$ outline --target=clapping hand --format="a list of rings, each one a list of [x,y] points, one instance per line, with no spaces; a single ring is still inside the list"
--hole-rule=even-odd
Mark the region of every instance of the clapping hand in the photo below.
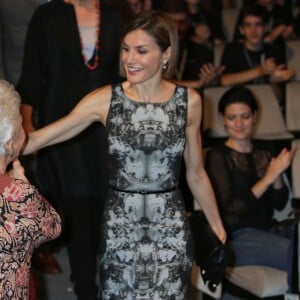
[[[266,176],[272,183],[276,180],[281,173],[282,173],[290,166],[293,159],[295,153],[297,149],[293,147],[289,152],[285,147],[278,155],[278,156],[272,159],[267,169]]]
[[[215,67],[213,64],[209,63],[205,64],[200,68],[200,71],[199,76],[202,83],[202,86],[206,86],[210,84],[217,78],[222,74],[225,68],[224,66],[219,67]]]
[[[287,81],[291,79],[295,74],[295,72],[294,71],[290,69],[286,69],[285,65],[279,65],[274,71],[271,76],[272,81],[277,82]]]

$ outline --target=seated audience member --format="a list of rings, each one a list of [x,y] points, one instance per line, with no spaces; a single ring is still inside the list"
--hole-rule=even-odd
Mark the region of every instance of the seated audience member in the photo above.
[[[176,73],[174,79],[178,81],[178,83],[195,89],[199,89],[205,86],[210,84],[219,74],[219,69],[214,67],[211,63],[207,64],[202,67],[199,65],[198,71],[194,72],[193,79],[189,78],[184,79],[183,74],[186,64],[186,60],[188,53],[189,40],[192,29],[192,22],[190,18],[188,13],[187,4],[184,0],[180,0],[175,2],[172,0],[165,0],[160,8],[160,10],[169,15],[175,22],[179,38],[179,58]],[[200,31],[200,35],[206,35],[207,35],[201,28]],[[206,37],[204,39],[208,39]],[[199,38],[198,41],[199,44]]]
[[[177,1],[169,0],[164,0],[160,7],[160,10],[168,15],[172,18],[175,23],[177,30],[179,42],[179,56],[177,68],[175,76],[175,79],[180,80],[182,79],[182,75],[185,62],[186,48],[188,43],[191,26],[191,21],[188,14],[188,9],[185,0],[175,0]]]
[[[295,37],[293,25],[294,17],[291,9],[289,5],[284,4],[280,4],[273,0],[256,0],[256,3],[260,5],[265,8],[268,15],[268,21],[266,33],[263,40],[267,43],[278,43],[278,46],[284,46],[284,41],[291,38]],[[234,36],[234,41],[242,40],[243,38],[239,30],[239,27],[241,23],[241,14],[238,18]],[[249,0],[249,5],[251,2]]]
[[[244,42],[236,42],[230,43],[225,46],[221,60],[221,65],[224,65],[225,70],[220,78],[220,82],[223,86],[242,84],[251,84],[272,83],[280,102],[283,101],[282,91],[280,83],[283,83],[291,79],[294,75],[293,71],[285,67],[285,56],[284,49],[276,45],[266,44],[264,41],[264,35],[267,29],[267,25],[268,19],[265,8],[255,4],[246,6],[242,9],[242,22],[239,29],[244,38]]]
[[[276,41],[285,40],[294,37],[293,26],[293,19],[294,19],[292,11],[288,5],[276,3],[276,1],[272,0],[257,0],[257,3],[265,7],[269,14],[269,30],[265,37],[265,42],[271,43]]]
[[[207,153],[205,166],[213,187],[224,224],[228,234],[228,245],[231,250],[230,265],[236,266],[249,265],[261,265],[280,269],[288,272],[290,284],[292,279],[294,226],[296,221],[292,220],[279,222],[273,218],[274,209],[281,211],[285,207],[289,198],[289,190],[283,178],[283,174],[290,165],[294,155],[295,149],[289,150],[285,148],[276,156],[269,142],[252,140],[253,130],[255,126],[258,105],[252,93],[245,87],[237,86],[229,89],[222,97],[218,105],[218,109],[224,120],[224,125],[228,134],[227,140],[223,143],[212,147]]]
[[[39,193],[35,187],[30,184],[24,174],[24,170],[18,159],[18,156],[25,139],[25,135],[22,125],[22,118],[20,112],[20,97],[11,84],[4,80],[0,80],[0,118],[1,122],[0,131],[0,208],[0,267],[1,271],[0,282],[0,299],[29,299],[29,285],[31,258],[34,248],[47,241],[58,237],[61,231],[61,224],[60,217],[54,209]]]
[[[192,23],[192,30],[189,42],[187,46],[187,51],[184,70],[182,79],[186,81],[195,81],[195,85],[194,88],[202,88],[209,85],[216,85],[218,82],[219,75],[223,72],[224,68],[222,67],[214,67],[214,46],[211,40],[211,33],[209,28],[206,22],[201,18],[198,19],[194,19]]]
[[[213,43],[222,43],[225,39],[223,30],[222,25],[222,18],[221,13],[222,9],[222,5],[221,1],[201,0],[185,0],[187,4],[189,13],[189,17],[192,22],[199,20],[199,18],[203,20],[207,25],[211,33],[211,39]]]

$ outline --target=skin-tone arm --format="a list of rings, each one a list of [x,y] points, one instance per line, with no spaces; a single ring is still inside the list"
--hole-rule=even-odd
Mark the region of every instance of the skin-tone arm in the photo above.
[[[205,214],[211,227],[218,237],[223,243],[226,241],[226,234],[220,217],[212,187],[204,167],[202,159],[202,147],[200,131],[200,126],[202,110],[201,98],[198,93],[193,90],[189,90],[188,118],[188,122],[186,130],[186,147],[184,152],[184,156],[187,172],[186,170],[187,181],[191,192]]]
[[[240,84],[250,81],[263,76],[272,74],[275,71],[276,67],[275,60],[272,58],[268,58],[259,66],[248,70],[234,73],[223,74],[220,79],[220,81],[221,85],[225,86],[229,85]]]
[[[199,79],[197,80],[173,80],[173,82],[186,86],[190,88],[197,89],[203,88],[207,86],[209,86],[215,83],[218,79],[218,78],[223,72],[225,68],[224,66],[219,67],[215,67],[212,63],[207,63],[202,66],[199,70]]]
[[[285,39],[290,38],[294,36],[294,32],[293,27],[292,25],[279,24],[281,25],[276,26],[272,31],[265,36],[264,41],[267,43],[271,43],[278,38],[281,37]]]
[[[220,80],[221,85],[228,86],[237,84],[241,84],[255,79],[266,75],[270,76],[270,80],[278,82],[287,81],[294,76],[294,72],[290,69],[286,69],[286,65],[276,65],[274,58],[268,58],[259,66],[245,71],[225,74],[221,75]]]
[[[237,84],[241,84],[252,80],[260,77],[264,75],[262,70],[261,67],[255,67],[255,68],[240,72],[224,74],[220,77],[220,81],[221,85],[226,86],[234,85]]]
[[[83,98],[69,114],[62,118],[36,131],[30,133],[29,136],[28,142],[22,154],[29,154],[42,148],[62,142],[72,138],[84,130],[93,122],[98,121],[105,124],[111,96],[111,86],[106,86],[92,92]]]
[[[274,189],[280,189],[283,185],[283,183],[281,175],[290,165],[294,156],[296,149],[294,148],[289,151],[285,148],[279,153],[277,157],[272,159],[267,169],[266,173],[262,179],[257,182],[251,189],[256,198],[260,198],[267,189],[268,189],[272,184]]]

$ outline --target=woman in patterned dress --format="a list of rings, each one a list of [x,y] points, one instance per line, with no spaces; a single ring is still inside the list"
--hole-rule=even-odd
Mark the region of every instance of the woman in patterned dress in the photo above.
[[[186,299],[190,272],[193,258],[193,250],[190,231],[181,194],[177,187],[181,158],[184,157],[187,168],[187,179],[190,189],[206,215],[213,230],[223,243],[227,238],[217,208],[213,192],[202,162],[200,127],[201,117],[201,99],[197,91],[175,84],[166,78],[172,77],[177,61],[177,47],[178,43],[176,27],[170,18],[160,12],[148,11],[138,15],[125,27],[122,40],[121,57],[122,66],[121,71],[128,79],[120,84],[100,88],[89,94],[65,117],[31,134],[25,152],[30,153],[44,147],[70,139],[96,121],[102,122],[107,128],[109,144],[109,183],[111,188],[107,198],[102,228],[101,245],[100,277],[102,285],[102,299]]]
[[[4,299],[25,300],[29,299],[29,284],[31,256],[34,248],[47,241],[56,238],[60,234],[61,228],[60,217],[50,205],[28,181],[24,174],[24,169],[17,158],[24,142],[25,136],[22,126],[22,118],[20,112],[20,97],[11,85],[6,81],[0,79],[0,118],[1,122],[0,131],[0,241],[0,299]]]

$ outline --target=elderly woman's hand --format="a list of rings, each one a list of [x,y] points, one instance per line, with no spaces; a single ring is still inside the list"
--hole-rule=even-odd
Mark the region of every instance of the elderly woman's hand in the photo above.
[[[23,167],[18,159],[15,159],[12,164],[12,169],[8,172],[9,176],[16,179],[20,179],[26,181],[28,181],[27,177],[26,179],[25,172],[24,167]]]

